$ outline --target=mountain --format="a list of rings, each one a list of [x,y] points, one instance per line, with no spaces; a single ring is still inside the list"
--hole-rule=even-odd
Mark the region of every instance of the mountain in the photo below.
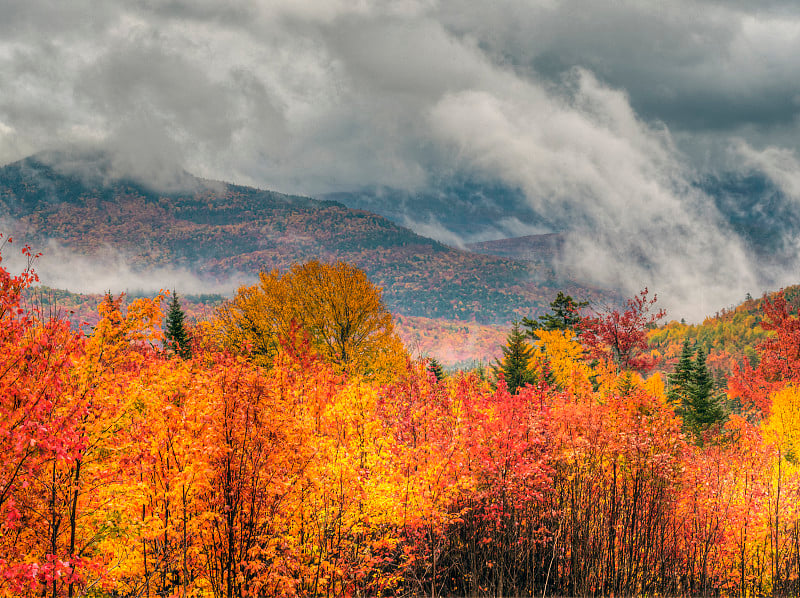
[[[427,189],[415,191],[382,187],[326,194],[322,198],[336,201],[355,209],[364,209],[384,216],[395,222],[409,227],[418,232],[446,242],[464,244],[489,238],[516,237],[536,231],[557,230],[557,226],[532,209],[521,189],[495,182],[456,178],[449,180],[433,181]]]
[[[183,176],[179,189],[157,191],[141,181],[113,178],[102,155],[79,160],[50,155],[37,155],[0,168],[0,214],[7,232],[39,249],[53,242],[81,255],[100,256],[111,249],[124,252],[134,268],[143,272],[156,267],[184,268],[212,282],[237,273],[251,277],[260,270],[285,269],[293,263],[315,259],[348,261],[365,270],[372,281],[384,288],[384,301],[392,311],[410,316],[499,323],[543,310],[560,288],[583,298],[600,297],[603,292],[557,279],[552,268],[543,261],[528,262],[459,250],[421,236],[378,215],[362,210],[351,209],[336,201],[320,200]]]
[[[534,207],[536,203],[528,200],[521,189],[496,181],[488,181],[455,176],[431,181],[424,189],[413,191],[380,187],[328,194],[322,198],[336,201],[352,208],[369,210],[425,235],[478,252],[515,258],[526,252],[524,239],[538,237],[547,238],[547,233],[570,232],[574,223],[569,213],[562,213],[558,218]],[[797,258],[797,232],[800,228],[800,204],[763,173],[723,171],[715,174],[703,175],[691,183],[692,188],[706,196],[718,213],[719,224],[738,237],[764,266],[786,267],[795,263]],[[500,244],[482,245],[488,239],[517,239],[509,243],[518,245],[517,250]]]
[[[467,244],[465,248],[476,253],[504,257],[519,260],[535,262],[554,263],[558,261],[562,254],[563,248],[566,241],[564,235],[557,233],[547,233],[549,234],[533,235]]]

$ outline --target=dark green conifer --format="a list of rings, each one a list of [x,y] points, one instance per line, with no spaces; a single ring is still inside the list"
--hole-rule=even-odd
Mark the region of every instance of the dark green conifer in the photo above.
[[[165,327],[165,345],[172,350],[183,359],[188,359],[191,355],[191,346],[189,336],[185,324],[185,315],[180,305],[177,294],[174,290],[166,318]]]
[[[718,397],[714,393],[714,381],[706,363],[706,355],[702,348],[697,349],[692,347],[687,338],[682,349],[681,356],[673,374],[668,377],[669,385],[668,396],[683,420],[683,430],[701,443],[703,435],[711,428],[725,419],[725,414]]]
[[[707,368],[705,352],[699,348],[694,365],[692,385],[692,391],[690,395],[688,404],[684,407],[684,427],[702,442],[702,435],[711,428],[725,419],[725,414],[717,396],[714,395],[714,385],[713,378]]]
[[[445,378],[445,374],[443,369],[441,365],[436,358],[432,357],[428,360],[427,369],[435,376],[437,381],[441,381]]]
[[[526,334],[521,331],[519,322],[514,322],[512,329],[507,338],[507,345],[502,349],[503,358],[497,362],[494,368],[496,377],[502,373],[510,393],[514,394],[518,388],[535,382],[535,377],[530,368],[530,360],[532,356],[532,348],[526,338]]]
[[[479,360],[475,367],[472,370],[480,380],[486,381],[488,380],[487,365],[481,360]]]
[[[583,301],[577,302],[569,295],[565,295],[562,291],[559,291],[557,296],[550,304],[551,312],[542,316],[535,320],[525,317],[522,322],[528,336],[534,337],[534,330],[545,330],[549,331],[558,330],[574,330],[581,320],[580,311],[582,308],[588,306],[588,302]]]
[[[680,412],[684,405],[688,400],[688,396],[691,390],[694,368],[694,358],[695,350],[687,337],[684,341],[680,357],[673,373],[668,376],[668,380],[669,386],[667,396],[675,408]]]

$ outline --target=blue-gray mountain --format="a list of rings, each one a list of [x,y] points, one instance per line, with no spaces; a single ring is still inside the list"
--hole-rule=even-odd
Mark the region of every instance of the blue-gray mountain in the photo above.
[[[358,209],[365,209],[442,240],[460,239],[468,249],[519,259],[545,259],[540,251],[547,252],[558,237],[548,235],[569,232],[570,220],[567,216],[555,221],[549,214],[535,211],[521,189],[500,183],[473,179],[453,178],[432,182],[427,189],[415,191],[385,188],[374,188],[328,194],[321,197]],[[732,233],[739,236],[758,261],[766,265],[786,266],[796,258],[795,236],[800,228],[800,204],[788,197],[768,178],[760,174],[725,173],[701,177],[691,186],[709,197]]]

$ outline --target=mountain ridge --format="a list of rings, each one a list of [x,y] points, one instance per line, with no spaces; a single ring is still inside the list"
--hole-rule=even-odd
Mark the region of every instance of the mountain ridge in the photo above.
[[[384,288],[384,301],[393,312],[413,316],[499,324],[544,310],[558,289],[586,298],[605,296],[607,292],[558,278],[550,265],[543,262],[528,262],[468,252],[422,236],[369,211],[349,209],[341,203],[192,178],[188,190],[157,191],[133,180],[84,177],[72,164],[73,173],[60,171],[35,155],[0,168],[0,215],[6,219],[6,229],[39,247],[53,241],[82,255],[97,256],[112,247],[126,252],[135,268],[181,267],[209,280],[217,280],[232,272],[256,273],[262,270],[286,269],[293,263],[314,259],[347,261],[365,270],[372,281]]]

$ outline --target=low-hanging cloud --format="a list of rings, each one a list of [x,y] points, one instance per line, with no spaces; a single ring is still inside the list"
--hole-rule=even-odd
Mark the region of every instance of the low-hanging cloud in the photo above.
[[[778,186],[783,193],[792,200],[800,205],[800,161],[793,149],[771,146],[759,150],[754,148],[742,140],[738,140],[733,149],[733,153],[741,162],[743,168],[757,171],[762,173]]]
[[[112,246],[105,247],[89,255],[80,253],[66,247],[55,241],[51,241],[35,251],[42,254],[30,264],[42,285],[78,293],[153,293],[176,290],[179,294],[212,294],[231,295],[240,285],[253,283],[254,276],[240,273],[233,273],[223,280],[200,276],[189,268],[161,267],[135,267],[133,258],[121,250]],[[2,266],[11,272],[16,274],[28,267],[30,261],[13,242],[2,248]]]
[[[521,86],[498,94],[473,90],[447,96],[431,111],[431,124],[440,137],[455,146],[465,168],[494,173],[524,190],[533,208],[567,232],[562,267],[577,278],[633,291],[644,286],[656,287],[670,306],[688,317],[697,318],[715,304],[725,305],[732,289],[751,288],[759,283],[752,264],[740,240],[728,230],[708,197],[691,187],[685,176],[685,170],[666,130],[649,127],[638,119],[622,93],[603,86],[587,71],[574,71],[568,97],[550,95],[537,88]]]
[[[461,0],[216,2],[209,0],[47,3],[11,0],[0,11],[0,163],[62,146],[102,147],[111,158],[105,174],[132,177],[169,191],[187,184],[185,173],[295,193],[314,194],[382,186],[421,190],[447,178],[475,174],[522,189],[528,215],[540,214],[545,223],[508,212],[467,238],[438,219],[407,213],[407,224],[455,245],[495,235],[556,231],[567,234],[564,272],[632,291],[649,284],[680,315],[694,317],[790,279],[787,269],[763,269],[708,196],[692,183],[708,171],[732,167],[758,170],[797,198],[793,160],[798,150],[800,10],[787,0],[759,3],[679,0],[673,3],[500,0],[494,4]]]

